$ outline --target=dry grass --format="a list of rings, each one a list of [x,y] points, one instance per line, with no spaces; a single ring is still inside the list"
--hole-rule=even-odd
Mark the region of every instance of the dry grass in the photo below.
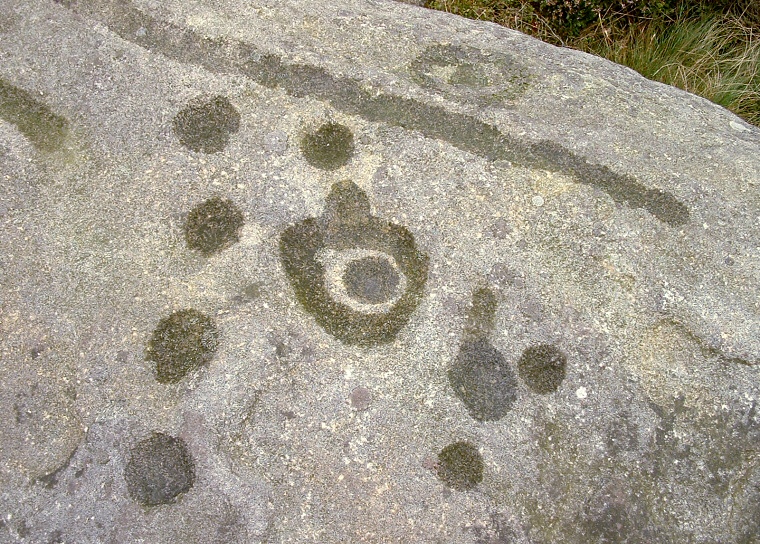
[[[490,21],[522,32],[556,45],[567,45],[548,21],[535,11],[528,3],[517,0],[429,0],[426,5],[430,8],[455,14],[472,19]]]
[[[589,34],[578,39],[573,46],[627,66],[637,71],[647,78],[675,86],[706,98],[732,111],[754,125],[760,125],[760,36],[734,16],[714,16],[706,19],[680,21],[672,25],[653,23],[643,27],[632,27],[614,39],[605,33]]]

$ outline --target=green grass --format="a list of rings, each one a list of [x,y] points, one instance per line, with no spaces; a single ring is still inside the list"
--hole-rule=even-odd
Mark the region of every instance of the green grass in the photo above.
[[[611,10],[598,12],[596,21],[579,28],[576,20],[569,24],[535,8],[533,3],[523,0],[432,0],[427,6],[475,19],[492,21],[531,35],[548,42],[589,52],[630,67],[648,78],[672,85],[706,98],[732,111],[750,123],[760,126],[760,16],[758,8],[714,11],[702,4],[681,5],[657,17],[636,17]]]

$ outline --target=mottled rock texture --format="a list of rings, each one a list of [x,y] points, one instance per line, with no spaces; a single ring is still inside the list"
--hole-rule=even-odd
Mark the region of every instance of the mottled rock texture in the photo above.
[[[760,132],[718,106],[590,55],[553,47],[504,28],[384,0],[0,0],[0,412],[0,542],[54,543],[339,543],[757,543],[760,532],[760,197]]]

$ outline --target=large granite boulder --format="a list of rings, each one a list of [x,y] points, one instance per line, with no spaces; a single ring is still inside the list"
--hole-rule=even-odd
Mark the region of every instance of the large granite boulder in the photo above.
[[[0,451],[0,541],[46,543],[420,542],[443,543],[758,542],[760,531],[760,197],[760,131],[711,103],[590,55],[553,47],[507,29],[385,0],[298,1],[294,0],[0,0]]]

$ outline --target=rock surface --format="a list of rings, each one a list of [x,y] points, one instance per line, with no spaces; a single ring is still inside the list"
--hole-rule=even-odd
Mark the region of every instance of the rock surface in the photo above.
[[[452,543],[757,542],[760,531],[760,232],[760,132],[718,106],[587,54],[555,48],[504,28],[384,0],[309,2],[289,0],[0,0],[0,408],[0,541],[57,543],[410,542]]]

